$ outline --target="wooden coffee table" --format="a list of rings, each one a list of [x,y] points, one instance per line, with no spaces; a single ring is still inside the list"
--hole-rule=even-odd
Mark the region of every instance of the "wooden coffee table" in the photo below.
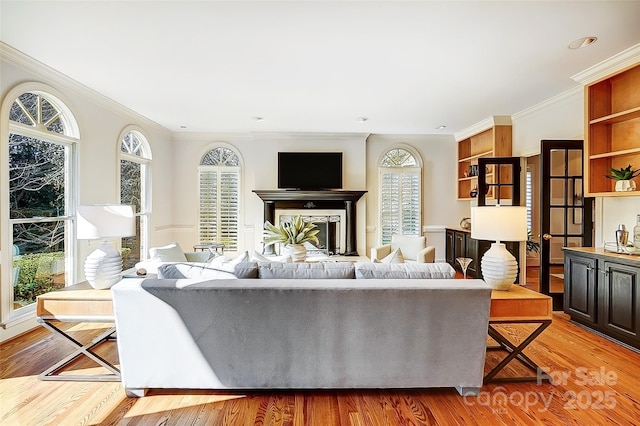
[[[517,285],[512,285],[508,291],[492,291],[488,332],[489,336],[499,344],[495,346],[488,346],[487,350],[498,350],[505,351],[509,354],[484,377],[484,383],[494,382],[535,381],[549,381],[550,377],[533,361],[523,353],[524,349],[542,333],[552,322],[552,301],[551,297]],[[537,328],[518,344],[514,344],[495,328],[494,324],[538,324]],[[501,370],[515,358],[526,367],[536,373],[536,376],[510,377],[495,377]]]
[[[55,322],[71,322],[84,323],[88,322],[101,323],[115,323],[111,293],[110,289],[102,290],[93,289],[87,282],[84,282],[38,296],[36,310],[37,320],[40,324],[54,333],[63,337],[76,348],[74,352],[39,375],[39,380],[76,381],[120,381],[120,370],[92,350],[104,342],[115,340],[114,334],[116,330],[114,326],[105,331],[86,344],[82,344],[56,326]],[[86,356],[113,373],[114,374],[59,375],[58,372],[81,356]]]

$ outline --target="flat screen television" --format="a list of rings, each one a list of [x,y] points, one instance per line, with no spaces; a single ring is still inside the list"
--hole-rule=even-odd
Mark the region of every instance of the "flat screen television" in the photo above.
[[[278,188],[283,189],[318,190],[342,189],[342,152],[278,152]]]

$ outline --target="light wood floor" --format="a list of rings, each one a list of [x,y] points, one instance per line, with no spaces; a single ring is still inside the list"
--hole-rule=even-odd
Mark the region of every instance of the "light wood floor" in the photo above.
[[[37,380],[38,374],[70,352],[71,345],[41,327],[0,346],[0,425],[320,425],[525,425],[534,424],[557,425],[637,425],[640,421],[640,354],[593,334],[570,322],[564,314],[556,313],[552,324],[525,352],[557,378],[556,384],[514,383],[484,385],[480,397],[463,398],[452,389],[238,392],[167,390],[150,391],[146,398],[128,399],[119,383],[45,382]],[[101,325],[83,324],[70,327],[76,337],[84,342],[96,334]],[[109,341],[98,352],[109,360],[117,360],[115,343]],[[103,372],[86,361],[77,363],[70,368],[77,372]],[[528,326],[514,325],[502,330],[517,340]],[[486,368],[496,364],[501,355],[491,351],[487,357]],[[523,373],[508,367],[501,375]]]

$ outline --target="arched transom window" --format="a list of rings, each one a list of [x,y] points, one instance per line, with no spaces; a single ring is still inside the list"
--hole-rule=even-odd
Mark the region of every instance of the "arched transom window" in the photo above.
[[[199,238],[201,243],[219,242],[225,244],[225,250],[234,251],[238,250],[239,210],[240,190],[240,159],[238,154],[232,149],[225,147],[216,147],[205,154],[202,158],[199,168]]]
[[[421,223],[421,168],[418,156],[404,148],[393,148],[384,153],[379,163],[380,185],[380,214],[381,244],[390,244],[392,234],[410,235],[420,235]]]

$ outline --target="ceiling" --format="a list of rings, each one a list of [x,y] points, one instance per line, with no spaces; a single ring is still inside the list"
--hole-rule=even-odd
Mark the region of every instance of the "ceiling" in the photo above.
[[[577,86],[571,76],[640,42],[640,1],[495,1],[338,1],[226,2],[204,1],[0,1],[0,40],[56,70],[175,132],[353,132],[403,134],[456,133],[493,115],[511,115]],[[599,37],[595,44],[577,51],[567,48],[572,41],[585,36]]]

